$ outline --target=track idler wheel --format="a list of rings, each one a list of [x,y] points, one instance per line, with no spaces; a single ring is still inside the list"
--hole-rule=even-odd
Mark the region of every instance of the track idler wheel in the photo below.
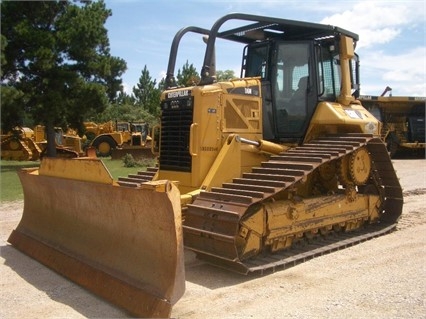
[[[356,150],[350,154],[342,158],[340,162],[340,170],[339,175],[341,183],[346,186],[351,184],[358,185],[362,185],[366,183],[370,175],[372,166],[371,157],[365,146]]]
[[[363,148],[358,149],[350,155],[350,160],[349,171],[352,181],[357,185],[362,185],[366,183],[370,175],[371,169],[371,159],[370,155],[365,147],[361,147]]]

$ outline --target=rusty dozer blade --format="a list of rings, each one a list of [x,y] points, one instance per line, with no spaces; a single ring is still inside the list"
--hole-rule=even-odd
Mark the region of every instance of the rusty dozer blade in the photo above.
[[[134,188],[119,186],[113,179],[101,160],[92,158],[62,159],[44,158],[39,169],[22,170],[19,175],[24,191],[24,211],[21,221],[8,240],[14,247],[98,295],[139,317],[169,317],[172,307],[184,293],[185,284],[180,196],[178,189],[172,183],[164,181],[146,183]]]

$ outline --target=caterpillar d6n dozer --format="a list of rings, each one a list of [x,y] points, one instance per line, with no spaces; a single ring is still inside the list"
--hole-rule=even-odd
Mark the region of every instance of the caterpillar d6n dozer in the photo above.
[[[358,58],[354,51],[358,35],[334,26],[234,13],[220,18],[210,30],[188,26],[177,33],[172,44],[166,81],[167,87],[161,98],[161,125],[154,128],[153,143],[159,146],[158,165],[143,173],[130,175],[113,182],[99,161],[84,159],[62,160],[44,159],[39,170],[20,172],[25,194],[25,206],[22,220],[9,241],[28,254],[140,316],[164,315],[182,294],[184,285],[182,243],[203,260],[243,274],[278,270],[313,257],[387,233],[394,229],[402,211],[402,190],[385,146],[380,137],[381,123],[356,100],[359,93]],[[189,87],[177,87],[173,76],[180,39],[188,33],[202,34],[207,43],[199,84]],[[215,46],[228,40],[242,46],[241,78],[217,82],[215,74]],[[116,289],[109,288],[110,280],[121,282]],[[231,22],[232,28],[223,30],[225,22]],[[135,297],[132,292],[139,289],[143,292]],[[75,271],[79,266],[88,271]],[[100,171],[106,180],[100,179]]]

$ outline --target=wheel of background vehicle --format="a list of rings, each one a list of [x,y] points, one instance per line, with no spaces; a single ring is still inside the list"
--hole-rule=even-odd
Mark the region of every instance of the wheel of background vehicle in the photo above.
[[[89,141],[91,141],[95,139],[96,135],[95,133],[91,132],[87,131],[89,132],[85,132],[86,139]]]
[[[112,152],[112,149],[116,147],[116,143],[115,142],[111,137],[107,136],[98,136],[94,141],[92,145],[94,146],[97,152],[98,156],[105,157],[110,156]]]
[[[391,158],[395,155],[397,151],[399,146],[398,144],[397,137],[393,134],[389,134],[389,135],[386,139],[386,141],[387,149]]]
[[[390,157],[393,158],[396,153],[398,149],[398,144],[396,142],[392,141],[391,140],[388,144],[387,142],[387,148],[389,152]]]

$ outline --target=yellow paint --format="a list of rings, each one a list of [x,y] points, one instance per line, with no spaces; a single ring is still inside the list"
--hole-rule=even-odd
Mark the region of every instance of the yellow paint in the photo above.
[[[44,158],[41,162],[39,170],[39,175],[57,177],[68,179],[107,184],[113,184],[113,179],[110,173],[102,161],[97,158],[77,158],[73,159],[57,158]]]

